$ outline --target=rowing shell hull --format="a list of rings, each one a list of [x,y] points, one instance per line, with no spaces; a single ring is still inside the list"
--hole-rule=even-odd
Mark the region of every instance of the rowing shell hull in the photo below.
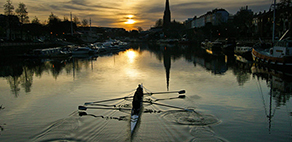
[[[134,132],[134,131],[138,124],[140,120],[140,116],[141,116],[143,109],[143,105],[140,109],[138,114],[131,114],[130,124],[131,126],[131,136]],[[132,111],[133,113],[133,110]]]

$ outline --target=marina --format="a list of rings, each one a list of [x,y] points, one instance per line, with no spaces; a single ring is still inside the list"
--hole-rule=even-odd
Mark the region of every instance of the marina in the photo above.
[[[21,142],[25,141],[40,142],[60,141],[93,142],[106,141],[146,142],[150,141],[167,142],[179,142],[183,141],[194,142],[231,142],[235,141],[252,142],[290,142],[292,138],[292,43],[291,39],[292,15],[291,0],[271,1],[252,1],[244,0],[240,2],[228,1],[207,1],[195,2],[190,0],[182,1],[98,1],[40,1],[36,3],[29,0],[19,3],[18,7],[9,0],[1,2],[5,12],[0,14],[0,142]]]

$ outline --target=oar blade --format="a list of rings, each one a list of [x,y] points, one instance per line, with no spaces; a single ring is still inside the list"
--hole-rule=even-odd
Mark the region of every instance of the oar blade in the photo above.
[[[79,116],[84,116],[88,114],[85,112],[79,112]]]
[[[178,98],[185,98],[187,96],[183,95],[179,95]]]
[[[87,107],[83,106],[78,106],[78,109],[81,110],[87,110]]]
[[[177,93],[182,94],[183,94],[187,91],[184,90],[182,90]]]
[[[84,103],[84,105],[90,105],[94,103],[91,102],[88,102]]]

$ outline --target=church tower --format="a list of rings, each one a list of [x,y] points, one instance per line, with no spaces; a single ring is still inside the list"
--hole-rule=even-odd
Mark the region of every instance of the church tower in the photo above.
[[[169,5],[169,0],[166,0],[165,11],[164,10],[163,23],[163,28],[168,28],[168,26],[169,26],[171,21],[171,17]]]

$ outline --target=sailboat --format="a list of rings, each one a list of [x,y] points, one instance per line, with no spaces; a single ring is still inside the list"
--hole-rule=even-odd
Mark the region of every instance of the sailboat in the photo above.
[[[256,62],[264,63],[265,64],[278,67],[284,67],[284,69],[287,69],[287,67],[292,67],[292,40],[284,39],[283,41],[283,39],[285,36],[289,31],[288,29],[281,38],[276,42],[274,42],[275,24],[275,13],[276,7],[275,9],[276,4],[276,0],[274,0],[273,23],[273,39],[272,37],[273,46],[268,45],[270,44],[262,43],[256,44],[253,48],[252,52],[253,60]]]

